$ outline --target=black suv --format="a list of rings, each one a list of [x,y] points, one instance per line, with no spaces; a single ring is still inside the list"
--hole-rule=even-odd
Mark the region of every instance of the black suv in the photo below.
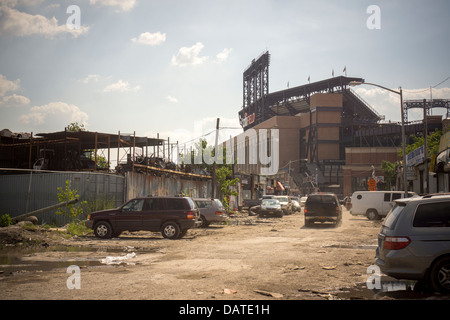
[[[336,195],[331,193],[317,193],[315,194],[310,194],[307,199],[305,203],[304,211],[305,219],[305,226],[310,226],[316,222],[332,222],[336,225],[340,224],[342,220],[342,209],[339,201]]]
[[[195,227],[198,222],[199,210],[194,201],[188,197],[177,197],[160,196],[156,197],[142,197],[133,199],[116,209],[99,211],[89,214],[88,219],[84,224],[89,228],[93,229],[96,236],[100,238],[105,238],[118,237],[124,230],[135,231],[145,230],[155,232],[161,232],[163,237],[169,239],[178,239],[184,236],[188,229]]]

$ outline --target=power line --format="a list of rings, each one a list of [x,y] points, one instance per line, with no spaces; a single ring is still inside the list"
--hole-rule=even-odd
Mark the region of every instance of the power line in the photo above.
[[[435,88],[444,83],[450,79],[450,77],[447,77],[447,78],[435,85],[429,88],[425,89],[421,89],[417,91],[413,90],[409,91],[411,90],[403,90],[404,92],[409,93],[420,93],[425,92],[430,90],[430,88]]]

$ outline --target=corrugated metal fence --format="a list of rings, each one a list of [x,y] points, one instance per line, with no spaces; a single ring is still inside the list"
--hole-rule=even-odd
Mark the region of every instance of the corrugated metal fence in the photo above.
[[[127,172],[125,176],[112,174],[85,172],[50,172],[42,173],[31,172],[22,174],[0,175],[0,215],[8,213],[12,218],[29,212],[51,206],[59,203],[57,195],[59,187],[64,189],[67,180],[71,180],[71,188],[76,190],[80,196],[79,201],[88,201],[88,209],[80,219],[84,219],[88,212],[103,209],[103,206],[116,207],[137,196],[158,195],[175,195],[184,194],[194,197],[208,197],[211,193],[211,181],[186,179],[173,176],[155,176],[131,172]],[[39,222],[48,224],[63,225],[69,222],[68,218],[55,214],[56,210],[38,214]]]
[[[25,213],[54,205],[59,203],[57,195],[59,187],[64,189],[67,180],[71,180],[71,188],[77,190],[80,201],[88,201],[88,209],[95,210],[101,208],[106,204],[113,207],[121,205],[124,201],[125,185],[125,180],[123,176],[109,174],[86,172],[53,172],[41,173],[31,172],[27,174],[0,175],[0,215],[7,213],[12,217],[18,216]],[[63,216],[55,214],[56,210],[39,214],[38,219],[42,223],[62,225],[70,221]]]
[[[155,196],[162,195],[178,195],[182,194],[194,197],[210,197],[211,193],[211,180],[199,180],[185,179],[181,177],[169,176],[168,177],[162,176],[156,176],[141,174],[133,172],[126,172],[126,186],[127,184],[126,200],[131,199],[135,197],[151,195]]]

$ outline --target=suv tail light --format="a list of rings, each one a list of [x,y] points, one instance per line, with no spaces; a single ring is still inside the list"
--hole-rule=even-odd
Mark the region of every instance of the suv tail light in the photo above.
[[[390,250],[399,250],[407,247],[411,242],[411,240],[407,237],[396,237],[386,236],[384,240],[384,248]]]
[[[304,214],[307,214],[308,210],[306,205],[305,204],[304,210]]]
[[[194,219],[194,212],[190,211],[187,213],[187,219]]]
[[[223,213],[223,211],[217,211],[216,210],[215,215],[222,215]]]

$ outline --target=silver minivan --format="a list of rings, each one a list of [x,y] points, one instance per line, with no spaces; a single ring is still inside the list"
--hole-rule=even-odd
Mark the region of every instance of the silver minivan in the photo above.
[[[207,227],[212,222],[223,222],[227,220],[227,216],[223,205],[219,199],[203,198],[196,198],[194,199],[200,211],[200,217],[199,219],[201,223],[199,227]]]
[[[384,274],[399,279],[417,280],[423,283],[430,284],[432,288],[443,293],[450,293],[450,195],[434,194],[424,196],[397,200],[395,205],[384,221],[378,236],[378,247],[376,251],[376,263]]]

